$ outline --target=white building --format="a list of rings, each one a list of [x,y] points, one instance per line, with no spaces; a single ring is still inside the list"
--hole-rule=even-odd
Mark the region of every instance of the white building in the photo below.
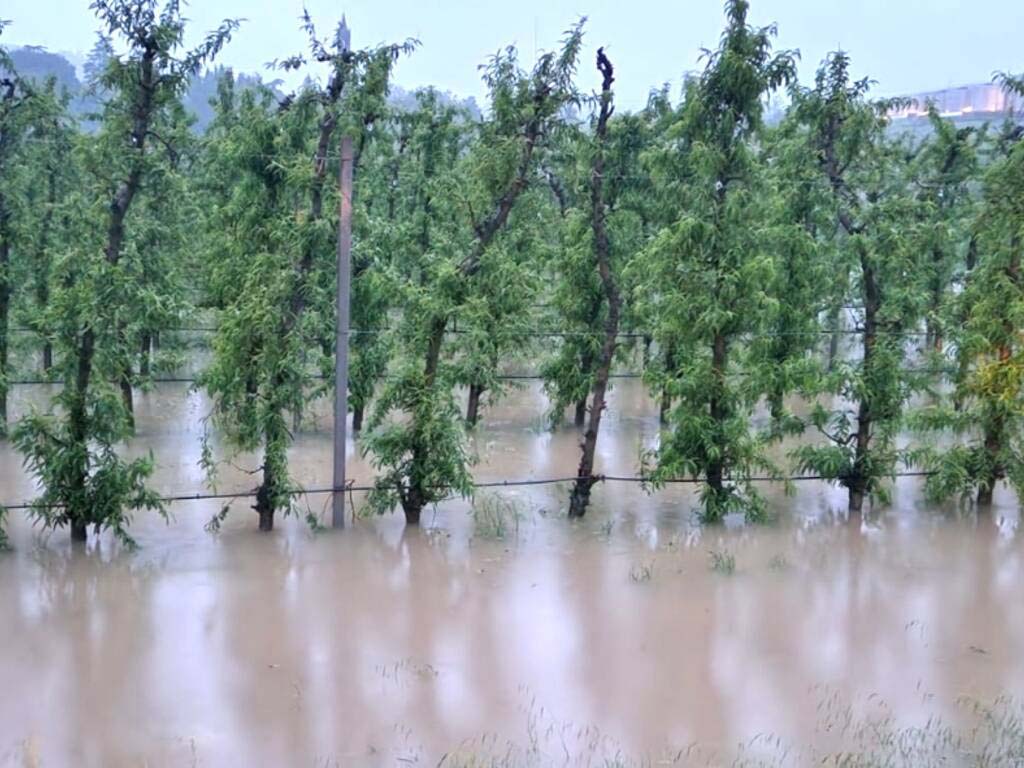
[[[934,104],[940,115],[944,117],[964,117],[976,114],[996,116],[1005,114],[1010,111],[1019,114],[1024,111],[1024,99],[1017,95],[1006,93],[999,84],[991,83],[984,83],[916,94],[908,96],[914,101],[909,106],[889,112],[889,116],[893,119],[920,117],[926,115],[930,104]]]

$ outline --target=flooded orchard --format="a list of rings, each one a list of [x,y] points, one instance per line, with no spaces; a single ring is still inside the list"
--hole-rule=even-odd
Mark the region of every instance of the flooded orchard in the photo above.
[[[779,522],[766,526],[695,526],[693,486],[673,486],[649,495],[637,484],[604,483],[595,488],[593,510],[580,522],[565,519],[568,484],[480,490],[475,501],[442,503],[419,530],[406,528],[400,515],[359,519],[346,531],[313,533],[303,520],[290,517],[271,535],[256,532],[249,499],[238,499],[217,536],[203,531],[220,500],[175,503],[172,524],[141,514],[130,529],[140,549],[126,552],[105,534],[74,550],[63,532],[47,536],[12,514],[12,553],[0,559],[0,763],[7,765],[464,765],[739,764],[806,765],[850,749],[864,752],[860,764],[954,762],[990,749],[991,764],[1012,765],[1022,752],[1013,698],[1024,690],[1024,611],[1020,606],[1022,554],[1013,497],[997,495],[993,515],[979,518],[924,504],[918,478],[902,478],[895,484],[893,504],[856,524],[844,519],[844,493],[817,482],[798,483],[789,497],[773,485],[763,489]],[[571,477],[579,455],[576,429],[545,430],[545,401],[537,386],[524,386],[487,412],[475,438],[478,480]],[[140,397],[134,453],[155,452],[159,490],[198,493],[206,489],[198,461],[205,397],[170,383]],[[639,453],[658,433],[657,408],[637,381],[617,382],[597,466],[607,474],[635,475]],[[312,487],[329,479],[331,437],[326,414],[313,414],[290,455],[299,482]],[[5,502],[30,498],[34,487],[7,445],[0,459]],[[218,491],[248,490],[253,483],[243,462],[220,478]],[[350,444],[350,477],[362,485],[373,473]],[[328,513],[326,497],[308,496],[301,504],[317,515]],[[24,410],[43,390],[27,387],[13,406]]]

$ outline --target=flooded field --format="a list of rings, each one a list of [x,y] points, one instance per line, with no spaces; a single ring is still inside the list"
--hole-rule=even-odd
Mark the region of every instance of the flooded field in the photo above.
[[[301,519],[289,518],[272,534],[258,534],[248,500],[238,500],[218,536],[202,530],[221,505],[214,500],[175,504],[173,525],[143,514],[131,529],[141,548],[127,553],[105,536],[74,552],[65,531],[43,535],[14,512],[9,525],[14,551],[0,558],[0,765],[62,766],[591,765],[619,764],[810,765],[849,749],[863,753],[859,764],[974,764],[984,748],[995,765],[1013,765],[1024,751],[1014,700],[1024,694],[1024,558],[1014,498],[1001,490],[990,518],[925,505],[915,477],[898,481],[892,506],[857,524],[844,520],[845,495],[818,482],[798,483],[792,496],[765,485],[776,525],[697,528],[691,519],[695,488],[677,485],[649,496],[639,484],[599,484],[591,513],[579,523],[564,518],[568,485],[537,485],[482,492],[475,503],[447,502],[418,530],[405,530],[400,515],[359,520],[345,532],[312,533]],[[574,429],[544,430],[544,397],[528,385],[488,412],[476,438],[480,480],[565,477],[576,471],[579,435]],[[154,484],[164,492],[202,492],[205,478],[197,465],[205,399],[181,383],[139,397],[137,453],[153,450],[159,465]],[[657,436],[657,409],[636,381],[618,381],[600,443],[598,472],[636,475],[639,452]],[[328,484],[331,438],[323,412],[299,435],[292,457],[298,483]],[[34,487],[7,445],[0,449],[1,501],[30,499]],[[224,472],[217,490],[249,490],[254,459]],[[358,485],[371,481],[372,471],[353,446],[349,473]],[[16,411],[43,397],[39,388],[20,388]],[[315,514],[326,511],[325,496],[301,500]]]

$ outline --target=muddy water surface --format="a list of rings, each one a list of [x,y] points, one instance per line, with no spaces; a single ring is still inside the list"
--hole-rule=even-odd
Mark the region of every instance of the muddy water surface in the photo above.
[[[220,507],[213,501],[176,504],[173,525],[142,515],[131,529],[141,548],[127,553],[105,536],[74,552],[64,530],[45,536],[12,512],[13,553],[0,557],[0,765],[89,766],[150,765],[435,765],[447,755],[532,755],[536,764],[596,764],[619,755],[637,761],[687,755],[697,764],[729,764],[738,752],[805,765],[812,750],[839,749],[852,736],[837,724],[860,718],[889,718],[893,727],[964,722],[963,701],[1024,694],[1024,610],[1020,600],[1024,561],[1013,497],[1003,493],[994,516],[980,520],[924,505],[916,479],[904,479],[894,489],[894,505],[858,526],[842,519],[843,493],[816,483],[799,484],[793,496],[765,487],[777,525],[699,529],[692,524],[693,488],[679,485],[650,496],[634,483],[597,486],[592,513],[579,524],[565,520],[566,485],[503,489],[478,505],[476,521],[467,502],[444,503],[421,530],[405,530],[398,516],[360,520],[344,533],[312,534],[301,520],[286,520],[270,535],[258,534],[247,500],[237,501],[219,536],[206,534],[202,526]],[[579,433],[543,430],[543,397],[527,387],[490,412],[476,439],[480,479],[560,477],[574,473]],[[136,454],[153,449],[159,465],[154,484],[162,491],[203,491],[198,442],[206,401],[170,384],[140,398]],[[635,474],[639,452],[657,436],[656,408],[633,382],[619,382],[601,442],[599,472]],[[298,482],[323,486],[330,478],[330,440],[324,413],[313,413],[292,454]],[[16,454],[0,449],[0,501],[16,501],[33,493]],[[247,490],[254,458],[223,470],[218,490]],[[349,472],[360,484],[373,472],[353,446]],[[732,574],[712,569],[712,551],[736,563]],[[319,515],[327,500],[311,495],[302,504]],[[16,409],[42,397],[41,389],[23,391]]]

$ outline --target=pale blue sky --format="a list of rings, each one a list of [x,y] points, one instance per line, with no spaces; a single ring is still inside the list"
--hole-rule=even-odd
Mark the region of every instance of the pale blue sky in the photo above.
[[[684,72],[697,68],[700,47],[715,45],[722,25],[722,3],[717,0],[513,0],[501,3],[466,0],[306,0],[310,10],[323,30],[331,29],[344,10],[353,31],[353,43],[358,46],[416,36],[423,46],[398,67],[397,82],[407,89],[430,84],[467,96],[483,97],[477,66],[499,47],[517,42],[526,58],[557,43],[560,33],[582,14],[588,16],[586,57],[580,79],[581,86],[596,86],[598,76],[591,65],[594,46],[606,45],[617,68],[617,96],[623,107],[641,106],[650,88],[669,81],[675,92]],[[879,82],[878,94],[898,94],[989,80],[996,69],[1024,70],[1024,48],[1020,44],[1024,21],[1024,0],[752,0],[752,21],[779,24],[778,46],[801,50],[801,78],[807,81],[826,52],[839,46],[852,53],[856,75],[867,74]],[[197,34],[226,16],[248,19],[220,60],[240,71],[262,71],[265,62],[303,50],[303,37],[297,26],[303,0],[194,0],[187,10]],[[14,21],[3,39],[8,44],[37,44],[54,51],[85,52],[92,44],[96,26],[86,0],[1,0],[0,17]]]

